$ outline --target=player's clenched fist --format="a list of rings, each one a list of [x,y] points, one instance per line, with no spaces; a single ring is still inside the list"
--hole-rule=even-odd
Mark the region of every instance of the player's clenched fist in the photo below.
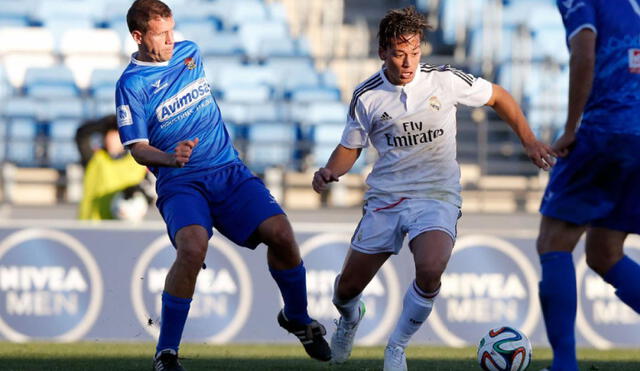
[[[175,149],[175,155],[174,153],[175,158],[176,166],[181,168],[185,166],[186,163],[188,163],[194,147],[198,144],[200,138],[196,138],[193,140],[188,140],[179,142]]]
[[[335,181],[338,181],[338,177],[328,168],[321,168],[315,172],[312,184],[314,190],[319,193],[328,190],[328,183]]]

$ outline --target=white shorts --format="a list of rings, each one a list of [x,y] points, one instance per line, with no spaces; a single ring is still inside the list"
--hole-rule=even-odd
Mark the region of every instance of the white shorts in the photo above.
[[[432,199],[408,199],[404,198],[392,204],[376,199],[370,199],[365,203],[363,216],[355,231],[351,241],[351,247],[355,250],[367,254],[374,254],[388,252],[398,254],[402,246],[405,235],[409,235],[409,241],[425,231],[438,230],[445,232],[455,241],[457,232],[457,221],[461,215],[460,209],[451,203]]]

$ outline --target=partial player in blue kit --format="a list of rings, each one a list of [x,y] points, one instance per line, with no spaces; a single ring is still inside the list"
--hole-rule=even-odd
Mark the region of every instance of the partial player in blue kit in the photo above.
[[[162,297],[162,312],[160,334],[154,359],[154,370],[183,370],[177,359],[179,345],[191,302],[198,273],[203,265],[213,227],[236,244],[253,249],[262,242],[268,246],[267,259],[270,271],[280,290],[284,301],[284,309],[279,312],[277,319],[281,326],[298,337],[311,357],[326,362],[332,356],[324,336],[326,332],[323,326],[309,317],[307,310],[306,273],[289,221],[283,211],[259,178],[255,177],[239,159],[228,134],[204,73],[201,57],[196,44],[186,41],[174,43],[173,34],[174,22],[170,8],[158,0],[135,0],[128,12],[126,21],[138,49],[116,85],[116,101],[119,130],[123,143],[129,148],[136,161],[149,167],[157,178],[158,207],[166,223],[169,236],[178,254],[168,273]]]
[[[577,300],[575,270],[571,253],[585,230],[587,265],[615,288],[617,297],[640,314],[640,266],[624,254],[623,245],[628,233],[640,233],[640,123],[640,2],[636,0],[620,0],[613,3],[607,0],[558,0],[558,4],[566,30],[567,42],[570,49],[570,82],[568,115],[564,132],[554,144],[554,148],[561,156],[553,170],[541,204],[542,218],[537,246],[542,268],[542,279],[540,283],[540,298],[549,341],[553,349],[554,357],[551,367],[553,371],[578,370],[575,348],[575,327]]]

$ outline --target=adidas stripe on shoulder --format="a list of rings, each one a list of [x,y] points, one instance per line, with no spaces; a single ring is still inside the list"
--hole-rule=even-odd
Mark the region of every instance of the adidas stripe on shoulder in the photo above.
[[[443,72],[448,71],[453,73],[453,74],[461,79],[470,86],[472,85],[475,80],[474,76],[452,67],[449,64],[437,66],[428,64],[421,64],[420,71],[425,73],[434,72]]]
[[[349,115],[353,120],[355,117],[355,108],[357,101],[364,93],[377,87],[383,84],[383,81],[378,72],[360,85],[354,92],[352,98],[349,109]]]

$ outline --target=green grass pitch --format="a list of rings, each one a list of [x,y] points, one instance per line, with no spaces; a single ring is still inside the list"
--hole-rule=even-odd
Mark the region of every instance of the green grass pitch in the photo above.
[[[129,343],[87,342],[66,344],[34,343],[19,344],[0,342],[0,370],[6,371],[75,370],[80,371],[151,370],[151,357],[154,347],[152,343]],[[331,365],[308,359],[301,346],[293,345],[211,345],[190,343],[182,345],[181,350],[182,363],[188,371],[209,370],[247,370],[252,371],[275,370],[323,370],[340,371],[363,370],[382,370],[383,347],[356,347],[350,360],[342,365]],[[421,346],[410,346],[407,351],[409,370],[478,370],[474,348],[456,348]],[[600,351],[589,349],[579,349],[580,370],[597,371],[625,371],[640,370],[640,352],[636,350],[618,350]],[[549,349],[534,349],[533,361],[529,369],[536,371],[550,364],[551,353]]]

